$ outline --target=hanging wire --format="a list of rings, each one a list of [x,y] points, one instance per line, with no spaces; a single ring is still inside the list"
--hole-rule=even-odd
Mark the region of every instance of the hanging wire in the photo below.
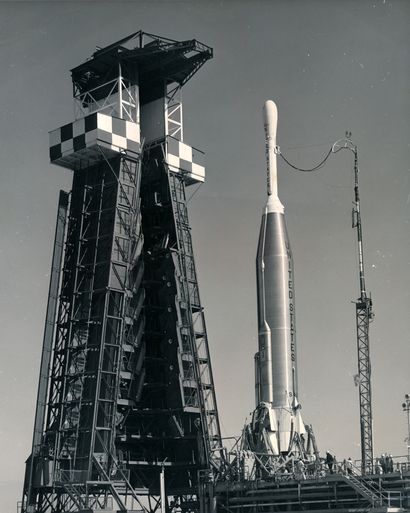
[[[333,146],[331,146],[329,150],[321,162],[312,168],[300,168],[294,165],[282,154],[280,150],[278,152],[281,157],[289,166],[295,170],[303,172],[312,172],[317,170],[321,168],[329,158],[333,151]]]

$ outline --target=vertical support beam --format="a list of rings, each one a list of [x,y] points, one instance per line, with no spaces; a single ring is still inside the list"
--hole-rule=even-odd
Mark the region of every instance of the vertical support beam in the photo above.
[[[181,101],[182,91],[180,85],[172,85],[172,87],[166,87],[165,106],[165,135],[170,136],[183,142],[183,123],[182,100]]]
[[[160,478],[160,489],[161,509],[161,513],[166,513],[166,503],[165,482],[165,470],[164,465],[163,463],[161,467]]]
[[[35,461],[40,452],[44,425],[47,401],[47,395],[49,380],[49,373],[52,351],[53,338],[55,326],[58,297],[64,241],[65,229],[68,205],[68,193],[61,190],[59,196],[58,209],[56,223],[52,263],[45,323],[38,389],[37,394],[37,405],[35,417],[31,457],[29,461],[30,467],[29,475],[29,480],[24,488],[27,492],[28,501],[32,504],[32,486]]]
[[[119,108],[119,116],[122,120],[123,116],[123,105],[122,86],[122,71],[121,64],[119,61],[118,68],[118,73],[119,71],[118,78],[118,88]]]

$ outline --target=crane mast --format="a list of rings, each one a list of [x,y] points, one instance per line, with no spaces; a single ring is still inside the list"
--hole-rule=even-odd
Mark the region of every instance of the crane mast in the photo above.
[[[354,197],[352,213],[352,228],[356,228],[358,256],[360,297],[355,301],[358,362],[358,375],[361,443],[361,468],[362,474],[373,474],[373,444],[371,382],[371,369],[369,345],[369,325],[374,316],[372,306],[372,298],[367,293],[365,283],[364,260],[362,228],[360,209],[359,180],[358,153],[357,146],[351,141],[351,132],[346,132],[346,137],[334,143],[332,149],[333,154],[345,148],[349,150],[354,154]]]
[[[369,345],[369,325],[374,316],[372,306],[372,300],[366,291],[364,269],[362,229],[360,210],[360,203],[358,175],[359,175],[357,146],[351,144],[351,148],[354,154],[354,198],[352,214],[352,227],[356,228],[358,248],[360,296],[355,302],[356,310],[356,319],[358,362],[359,388],[360,420],[361,444],[361,468],[363,474],[371,474],[373,471],[373,442],[372,419],[371,380],[371,369]]]

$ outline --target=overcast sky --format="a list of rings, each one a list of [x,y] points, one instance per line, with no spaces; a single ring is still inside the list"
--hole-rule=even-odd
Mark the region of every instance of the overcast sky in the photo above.
[[[278,141],[287,159],[306,168],[320,160],[332,143],[350,129],[358,146],[367,286],[372,294],[376,316],[371,326],[371,344],[375,453],[405,454],[406,422],[400,407],[405,393],[410,391],[409,375],[410,165],[409,40],[410,2],[395,0],[337,0],[189,2],[164,1],[0,2],[0,217],[1,227],[0,250],[0,400],[1,508],[8,513],[20,497],[25,460],[30,450],[58,192],[60,188],[70,189],[71,173],[48,163],[48,131],[73,120],[72,92],[69,70],[84,61],[95,50],[140,29],[177,40],[196,38],[214,48],[215,55],[184,88],[184,133],[186,142],[207,152],[207,180],[189,204],[202,301],[205,308],[219,410],[224,435],[238,434],[254,404],[253,356],[257,348],[255,258],[260,218],[265,199],[265,172],[262,106],[265,99],[274,99],[279,109]],[[353,378],[357,371],[354,300],[359,296],[355,232],[351,227],[352,157],[346,150],[331,158],[323,169],[313,174],[296,173],[279,161],[279,194],[284,204],[295,267],[299,384],[304,420],[313,425],[320,451],[331,449],[339,458],[360,457],[358,394]]]

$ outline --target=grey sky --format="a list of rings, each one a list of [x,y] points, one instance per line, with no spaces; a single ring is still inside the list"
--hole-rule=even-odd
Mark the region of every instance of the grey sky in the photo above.
[[[262,106],[265,99],[275,99],[279,110],[278,140],[287,159],[306,168],[318,161],[334,141],[350,129],[358,145],[367,282],[373,298],[376,317],[371,326],[375,452],[405,453],[406,422],[400,407],[405,392],[410,392],[408,373],[409,349],[410,192],[409,99],[410,2],[385,0],[170,2],[0,2],[0,224],[0,335],[1,353],[0,376],[0,454],[4,463],[0,468],[1,511],[12,511],[18,498],[31,439],[58,190],[70,187],[71,172],[48,164],[48,131],[73,120],[69,69],[83,62],[95,50],[139,29],[175,39],[196,38],[213,47],[216,55],[184,88],[185,141],[207,152],[207,181],[192,199],[190,212],[202,298],[205,308],[218,401],[224,435],[239,433],[254,401],[253,357],[256,347],[255,256],[260,217],[265,198],[265,174]],[[352,160],[349,152],[340,152],[315,174],[296,173],[279,162],[279,192],[285,211],[295,261],[299,383],[304,420],[313,424],[321,451],[332,450],[339,457],[359,457],[358,391],[352,379],[357,370],[354,306],[350,303],[358,296],[355,233],[351,228]]]

